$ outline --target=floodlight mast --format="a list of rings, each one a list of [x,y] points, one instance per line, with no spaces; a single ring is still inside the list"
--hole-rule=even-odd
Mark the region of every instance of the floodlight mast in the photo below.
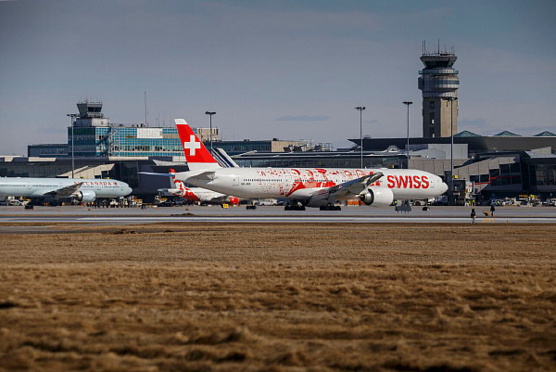
[[[366,109],[364,106],[357,106],[359,107],[354,108],[359,111],[360,121],[359,119],[360,129],[360,168],[363,169],[363,140],[362,121],[362,111]]]
[[[205,114],[208,115],[209,115],[209,132],[210,150],[212,154],[213,147],[213,143],[212,122],[212,116],[216,114],[216,112],[212,111],[206,111]]]

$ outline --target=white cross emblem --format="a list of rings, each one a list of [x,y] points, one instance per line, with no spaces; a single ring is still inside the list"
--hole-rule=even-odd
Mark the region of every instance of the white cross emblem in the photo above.
[[[194,135],[190,135],[190,141],[188,142],[184,142],[183,145],[184,149],[188,149],[190,150],[189,155],[191,156],[195,156],[196,150],[201,148],[201,146],[200,142],[196,141]]]

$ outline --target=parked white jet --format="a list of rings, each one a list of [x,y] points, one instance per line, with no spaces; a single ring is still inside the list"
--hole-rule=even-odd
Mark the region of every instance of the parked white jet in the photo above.
[[[174,187],[166,189],[158,189],[159,194],[162,196],[173,196],[180,197],[192,202],[207,203],[220,203],[239,204],[239,198],[230,196],[207,189],[198,187],[186,187],[182,181],[175,179],[175,170],[171,169],[170,168],[169,173],[171,181]]]
[[[76,200],[80,202],[92,202],[99,198],[116,198],[126,196],[133,191],[128,184],[117,180],[107,179],[87,179],[65,178],[30,178],[8,177],[2,177],[0,180],[0,196],[14,196],[45,200],[53,200],[57,201],[66,199],[71,200]]]
[[[439,176],[423,171],[406,169],[355,169],[311,168],[222,168],[215,160],[184,119],[174,119],[184,148],[185,155],[190,171],[186,172],[176,173],[176,179],[221,193],[250,199],[261,198],[287,198],[302,206],[317,207],[331,207],[335,201],[358,198],[367,205],[378,207],[388,206],[395,200],[408,200],[429,199],[447,192],[448,187]]]

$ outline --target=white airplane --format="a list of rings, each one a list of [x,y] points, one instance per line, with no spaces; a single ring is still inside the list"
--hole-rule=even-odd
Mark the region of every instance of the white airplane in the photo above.
[[[207,189],[198,187],[187,188],[182,181],[175,179],[175,170],[171,169],[169,171],[170,178],[175,188],[163,189],[158,189],[159,195],[164,196],[173,196],[180,197],[192,202],[207,203],[228,203],[234,205],[239,204],[239,198],[230,196]]]
[[[0,197],[5,196],[11,196],[31,198],[46,201],[75,200],[79,202],[92,202],[99,198],[116,198],[126,196],[133,191],[128,184],[121,181],[109,179],[87,179],[65,178],[34,178],[2,177],[0,180]]]
[[[333,205],[336,201],[358,198],[367,205],[378,207],[390,206],[394,200],[408,200],[429,199],[447,192],[448,187],[441,178],[433,174],[419,170],[401,169],[355,169],[311,168],[222,168],[215,160],[184,119],[174,119],[183,145],[186,160],[190,171],[176,173],[176,179],[221,193],[250,199],[263,198],[287,198],[294,202],[288,209],[302,209],[306,206],[324,209],[339,209]]]

